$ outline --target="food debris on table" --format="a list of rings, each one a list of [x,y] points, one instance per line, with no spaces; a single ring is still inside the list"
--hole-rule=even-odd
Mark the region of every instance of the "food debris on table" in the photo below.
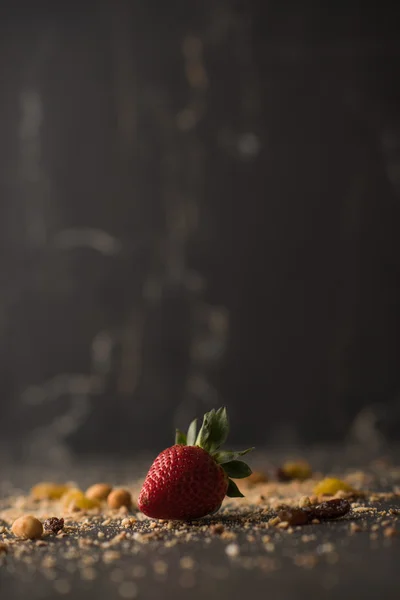
[[[60,554],[67,561],[77,561],[84,580],[92,580],[97,576],[96,564],[116,564],[126,555],[139,556],[146,548],[171,550],[177,546],[182,547],[181,568],[192,564],[183,549],[188,544],[218,543],[222,545],[226,557],[255,568],[275,569],[278,565],[262,561],[261,557],[275,553],[277,545],[285,543],[285,535],[298,536],[299,542],[308,546],[316,541],[313,528],[347,522],[347,527],[342,529],[343,536],[366,533],[374,540],[380,539],[394,542],[398,535],[398,520],[400,513],[400,493],[396,492],[366,492],[354,502],[354,488],[340,485],[334,495],[328,496],[320,481],[309,479],[304,481],[294,480],[287,482],[274,481],[255,483],[246,488],[246,497],[233,500],[226,498],[219,512],[196,521],[151,520],[137,509],[132,499],[137,498],[142,484],[142,479],[124,488],[113,489],[124,502],[109,503],[105,494],[93,504],[88,504],[86,495],[79,489],[66,487],[67,491],[61,498],[56,498],[48,484],[46,496],[39,499],[37,493],[3,499],[0,504],[0,565],[12,559],[24,563],[39,561],[40,568],[47,572],[54,568]],[[322,550],[301,552],[300,546],[293,556],[294,565],[310,568],[320,560]],[[168,569],[155,562],[155,573],[167,573]],[[340,559],[335,552],[331,564]],[[320,496],[314,495],[317,490],[323,492]],[[344,492],[348,495],[348,499],[342,497]],[[155,553],[155,559],[159,561],[160,557]],[[249,558],[249,548],[253,549]]]
[[[225,497],[219,510],[202,518],[181,520],[167,518],[151,519],[139,510],[136,500],[143,488],[143,478],[128,483],[122,480],[123,488],[99,481],[82,490],[78,483],[40,481],[25,495],[18,494],[0,499],[0,569],[26,569],[33,568],[54,584],[54,591],[63,594],[70,590],[69,575],[77,572],[82,581],[89,582],[108,574],[110,580],[118,584],[120,597],[136,597],[140,590],[140,580],[150,576],[159,580],[175,575],[181,587],[188,588],[195,586],[200,566],[196,561],[196,546],[206,549],[211,545],[220,553],[219,565],[209,565],[221,578],[228,577],[231,568],[258,569],[268,573],[280,569],[288,559],[297,568],[311,569],[322,562],[333,567],[341,560],[336,534],[353,543],[361,536],[366,536],[369,544],[385,546],[398,543],[400,507],[400,468],[392,468],[389,475],[385,472],[383,487],[376,468],[324,476],[313,471],[310,465],[302,461],[291,461],[291,465],[302,464],[302,471],[290,468],[291,477],[282,478],[265,467],[242,481],[245,497]],[[142,564],[144,558],[152,564],[150,569]],[[329,535],[336,531],[335,544]],[[194,440],[194,427],[189,434]],[[320,530],[325,534],[321,541]],[[240,465],[239,474],[244,472]]]

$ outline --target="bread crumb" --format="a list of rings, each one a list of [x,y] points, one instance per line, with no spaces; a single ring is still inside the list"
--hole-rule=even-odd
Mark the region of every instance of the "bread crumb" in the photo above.
[[[233,558],[234,557],[238,556],[240,552],[239,546],[237,544],[231,543],[233,544],[229,544],[225,549],[225,552],[228,556]]]
[[[110,563],[120,559],[121,555],[120,552],[115,551],[111,550],[107,550],[109,551],[104,552],[103,557],[103,562],[108,563]]]
[[[349,529],[350,530],[350,534],[355,534],[353,533],[361,532],[362,530],[362,528],[357,523],[351,522]]]
[[[395,527],[391,526],[384,529],[383,532],[384,537],[388,538],[395,537],[397,534],[398,533]]]
[[[311,506],[311,502],[309,497],[307,496],[302,496],[300,499],[299,503],[299,507],[302,508],[308,507]]]
[[[185,556],[180,559],[180,567],[183,569],[193,569],[195,564],[193,559],[189,556]]]

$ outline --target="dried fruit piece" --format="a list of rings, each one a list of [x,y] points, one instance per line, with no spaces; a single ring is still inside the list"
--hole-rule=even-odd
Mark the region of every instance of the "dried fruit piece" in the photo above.
[[[42,524],[38,519],[31,515],[25,515],[15,520],[12,526],[12,532],[16,537],[20,537],[26,539],[37,539],[41,537],[43,533],[43,528]]]
[[[300,461],[288,461],[284,463],[282,467],[277,470],[277,476],[280,481],[285,481],[298,480],[303,481],[312,477],[312,469],[308,462],[302,460]]]
[[[64,506],[67,510],[86,510],[95,508],[100,506],[100,502],[96,500],[86,497],[82,490],[77,488],[73,488],[68,491],[62,498],[62,502]]]
[[[244,478],[244,482],[250,485],[255,485],[259,484],[266,483],[268,482],[268,478],[266,474],[264,472],[258,471],[254,471],[250,476],[245,479]]]
[[[62,518],[53,517],[44,521],[43,526],[46,531],[50,531],[56,534],[64,528],[64,519]]]
[[[108,496],[112,490],[112,486],[108,484],[104,483],[96,483],[88,488],[86,491],[86,497],[92,499],[102,501],[106,500]]]
[[[316,485],[314,489],[314,494],[319,495],[334,495],[340,491],[349,492],[353,492],[355,491],[349,484],[342,480],[335,478],[325,478]]]
[[[111,492],[108,496],[107,501],[108,506],[113,509],[118,509],[122,507],[130,508],[132,505],[132,499],[131,495],[129,491],[124,489],[116,489]]]
[[[333,499],[321,503],[315,506],[311,507],[310,512],[313,518],[321,520],[327,520],[336,519],[343,516],[349,512],[351,507],[350,503],[344,499]]]
[[[300,526],[305,524],[309,522],[309,511],[302,509],[298,509],[294,508],[292,509],[282,510],[278,512],[278,516],[282,521],[287,523],[292,526]]]
[[[36,500],[55,500],[59,499],[70,489],[68,485],[63,484],[59,484],[51,482],[42,482],[35,485],[31,490],[31,496]]]

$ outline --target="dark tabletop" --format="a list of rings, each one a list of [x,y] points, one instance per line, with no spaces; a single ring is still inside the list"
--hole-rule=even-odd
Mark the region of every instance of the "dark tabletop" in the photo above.
[[[26,561],[9,553],[3,557],[0,569],[1,599],[24,598],[36,599],[69,596],[77,599],[128,598],[236,598],[305,599],[316,598],[337,599],[359,597],[365,600],[378,598],[397,599],[400,594],[400,535],[386,536],[382,524],[386,520],[399,532],[396,514],[378,519],[372,515],[354,512],[340,520],[295,528],[292,533],[274,528],[261,529],[250,518],[246,527],[234,520],[235,504],[217,517],[227,530],[238,534],[232,541],[209,535],[203,526],[209,524],[211,518],[191,524],[192,540],[186,541],[185,536],[171,548],[164,542],[174,536],[163,535],[162,540],[152,539],[139,545],[132,534],[117,547],[118,557],[105,561],[104,554],[97,545],[90,549],[92,563],[82,565],[82,553],[77,539],[71,535],[66,553],[66,538],[47,538],[48,544],[28,552]],[[93,526],[84,536],[91,540],[105,539],[110,539],[122,530],[110,525]],[[388,475],[394,468],[381,467],[373,489],[386,491],[396,484]],[[392,508],[396,512],[400,506],[400,499],[395,497],[373,505],[381,511]],[[20,476],[26,479],[28,488],[38,475],[31,471],[25,473],[21,469]],[[52,569],[43,569],[43,560],[49,556],[56,560]],[[147,519],[139,524],[137,531],[150,531]],[[78,480],[85,469],[81,466],[76,472]],[[14,480],[21,482],[14,470]],[[356,531],[351,535],[352,522]],[[266,533],[271,539],[265,542]],[[369,506],[368,501],[360,503]]]

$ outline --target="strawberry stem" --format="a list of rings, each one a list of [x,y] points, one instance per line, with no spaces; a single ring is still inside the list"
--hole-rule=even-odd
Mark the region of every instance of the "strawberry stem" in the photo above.
[[[237,452],[220,450],[221,446],[225,443],[229,432],[229,424],[226,407],[222,407],[217,410],[214,409],[204,414],[202,426],[197,434],[197,418],[191,422],[186,436],[181,430],[176,430],[175,443],[180,445],[199,446],[212,455],[215,461],[221,465],[228,477],[238,479],[248,477],[252,472],[249,466],[245,462],[236,459],[255,449],[251,448]],[[243,496],[234,482],[230,479],[229,481],[227,496],[232,497],[241,497]]]

